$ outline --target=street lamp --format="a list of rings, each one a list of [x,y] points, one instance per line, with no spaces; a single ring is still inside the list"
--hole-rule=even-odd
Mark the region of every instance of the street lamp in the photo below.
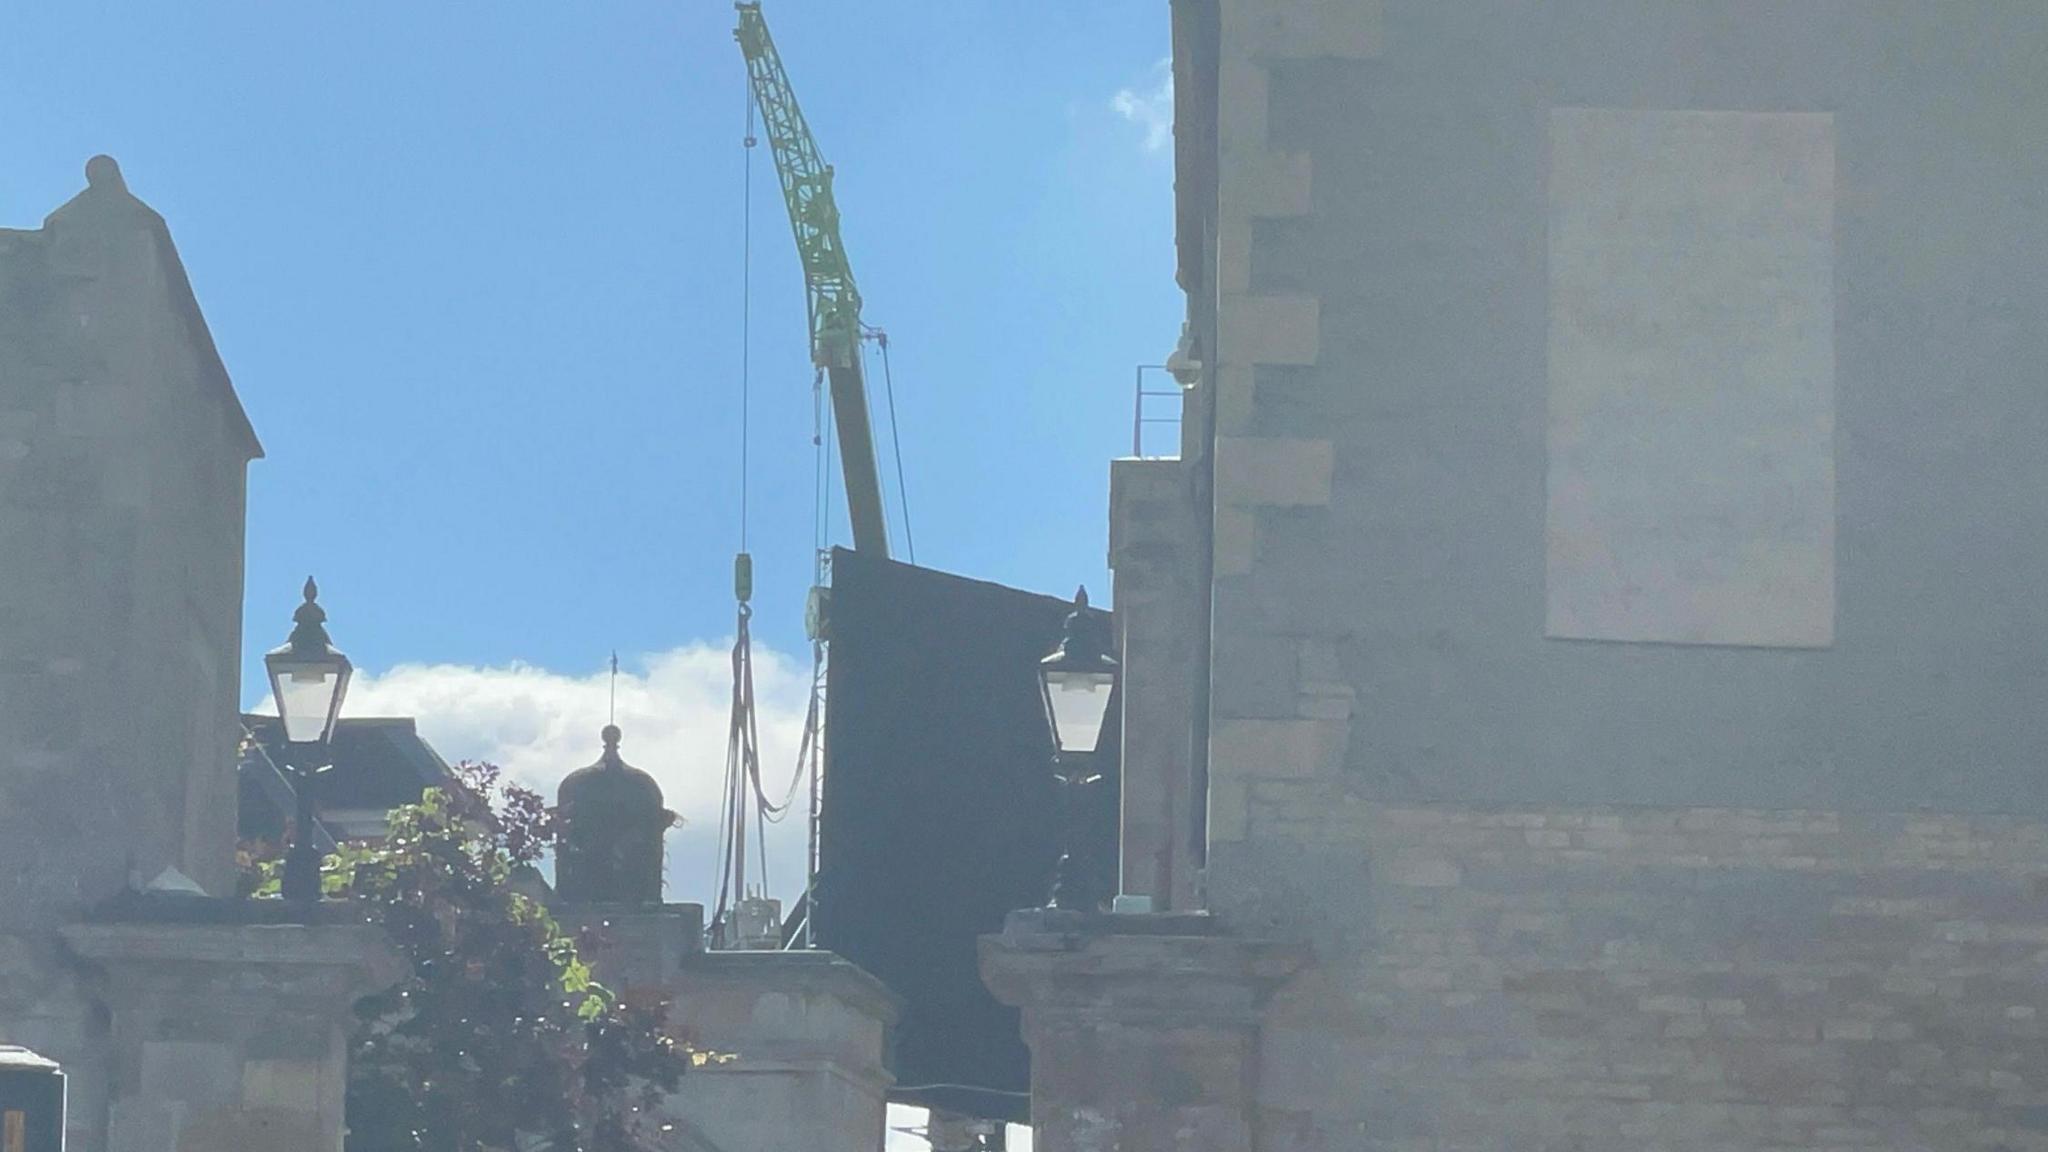
[[[0,1152],[62,1152],[65,1136],[66,1078],[59,1064],[25,1048],[0,1043]]]
[[[317,585],[310,576],[303,589],[304,601],[294,613],[295,626],[286,644],[264,656],[286,741],[286,766],[292,775],[297,804],[293,842],[285,858],[280,894],[289,901],[314,902],[320,898],[320,857],[313,831],[316,816],[312,788],[313,777],[327,765],[326,755],[353,669],[347,657],[333,647],[325,627],[326,612],[316,603]]]
[[[1087,829],[1078,827],[1089,787],[1102,779],[1089,765],[1097,751],[1117,678],[1118,664],[1108,651],[1107,636],[1089,615],[1087,592],[1079,589],[1059,645],[1039,663],[1039,678],[1045,714],[1055,750],[1055,777],[1062,794],[1063,846],[1049,907],[1093,913],[1099,909],[1103,896],[1096,891],[1094,870],[1087,858]]]

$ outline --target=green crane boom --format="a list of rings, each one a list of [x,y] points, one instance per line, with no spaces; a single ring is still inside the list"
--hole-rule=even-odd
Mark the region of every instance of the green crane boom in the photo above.
[[[812,361],[827,376],[841,454],[855,549],[887,558],[890,550],[862,368],[860,299],[839,230],[839,215],[833,193],[833,169],[824,163],[791,86],[756,0],[743,0],[735,5],[739,21],[734,34],[745,57],[753,93],[770,145],[806,280]]]

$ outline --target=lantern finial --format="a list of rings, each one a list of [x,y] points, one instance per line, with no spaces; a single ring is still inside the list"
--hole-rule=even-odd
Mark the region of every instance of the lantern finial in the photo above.
[[[331,647],[331,639],[324,627],[327,616],[324,610],[317,602],[318,589],[314,578],[309,575],[303,589],[304,601],[295,611],[293,617],[295,626],[288,640],[288,647],[301,652],[311,650],[325,651]]]

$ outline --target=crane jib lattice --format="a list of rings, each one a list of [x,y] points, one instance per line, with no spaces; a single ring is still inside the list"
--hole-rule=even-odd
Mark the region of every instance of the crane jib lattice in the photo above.
[[[823,368],[847,368],[856,363],[861,302],[839,230],[839,215],[832,187],[833,169],[822,160],[757,3],[738,4],[739,24],[734,33],[746,61],[767,140],[770,145],[808,287],[809,320],[814,363]]]

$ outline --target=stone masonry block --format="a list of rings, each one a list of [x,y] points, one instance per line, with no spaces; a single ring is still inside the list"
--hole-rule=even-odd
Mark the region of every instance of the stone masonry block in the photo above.
[[[1178,459],[1130,459],[1111,461],[1109,559],[1112,568],[1142,565],[1148,553],[1175,553],[1184,543],[1189,527],[1185,510],[1188,467]]]
[[[39,413],[30,409],[0,409],[0,464],[18,462],[28,457],[42,421]]]
[[[1325,440],[1228,437],[1217,440],[1214,486],[1218,503],[1245,506],[1322,506],[1330,503],[1333,463],[1332,443]]]
[[[1371,59],[1379,56],[1383,48],[1384,0],[1226,0],[1222,8],[1226,52],[1259,58],[1286,59],[1336,58],[1341,59]]]
[[[1226,298],[1236,298],[1249,294],[1252,284],[1252,230],[1250,217],[1226,213],[1218,222],[1216,259],[1217,263],[1216,279],[1218,291]]]
[[[1279,218],[1308,215],[1312,205],[1312,163],[1307,153],[1278,151],[1262,147],[1229,148],[1223,153],[1219,176],[1221,200],[1234,211],[1248,217]]]
[[[1222,303],[1219,320],[1220,354],[1228,363],[1313,365],[1319,356],[1319,320],[1320,302],[1315,296],[1297,295],[1246,296],[1227,297]]]
[[[1328,721],[1348,721],[1352,716],[1355,706],[1355,698],[1349,694],[1304,692],[1295,700],[1295,714],[1304,718]]]
[[[1248,787],[1243,783],[1233,780],[1211,780],[1209,791],[1207,830],[1210,842],[1236,842],[1245,840],[1248,831],[1249,817]]]
[[[190,1109],[180,1101],[148,1096],[139,1096],[116,1100],[110,1105],[106,1146],[108,1152],[162,1152],[179,1147],[179,1136],[185,1128]]]
[[[1461,882],[1462,872],[1457,864],[1447,859],[1406,857],[1400,856],[1387,861],[1379,870],[1383,881],[1397,886],[1428,888],[1454,888]]]
[[[1255,375],[1249,364],[1229,364],[1221,367],[1216,374],[1216,434],[1224,437],[1244,435],[1251,432],[1255,414]]]
[[[56,393],[55,422],[57,431],[63,435],[90,438],[105,438],[118,428],[124,406],[133,401],[122,389],[108,383],[79,380],[63,382]]]
[[[209,1106],[238,1099],[239,1093],[235,1055],[226,1044],[214,1042],[151,1040],[142,1045],[140,1064],[140,1088],[144,1094],[196,1106]]]
[[[1262,777],[1302,778],[1321,774],[1342,758],[1346,724],[1306,719],[1228,719],[1217,722],[1212,733],[1210,750],[1212,778],[1231,777],[1240,779]]]
[[[1264,64],[1244,57],[1226,56],[1219,64],[1218,132],[1220,145],[1227,149],[1264,147],[1269,131],[1269,72]]]
[[[247,1108],[278,1108],[310,1113],[319,1110],[322,1068],[316,1062],[289,1060],[250,1060],[243,1066],[242,1103]]]
[[[1218,506],[1214,514],[1214,570],[1218,577],[1244,576],[1252,572],[1256,539],[1256,521],[1254,515],[1246,509]]]
[[[1226,628],[1215,635],[1212,664],[1212,687],[1217,713],[1230,717],[1278,718],[1294,716],[1297,702],[1296,657],[1292,640],[1281,635]]]
[[[1311,638],[1300,641],[1298,677],[1306,684],[1330,683],[1348,685],[1336,642],[1325,638]]]

